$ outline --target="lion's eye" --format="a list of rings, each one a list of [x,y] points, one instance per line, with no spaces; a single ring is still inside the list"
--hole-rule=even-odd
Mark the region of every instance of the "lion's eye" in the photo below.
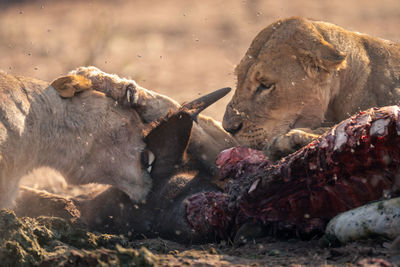
[[[262,83],[259,83],[261,84],[257,87],[256,92],[257,93],[261,93],[263,91],[271,90],[275,88],[275,83],[268,84],[266,85]]]

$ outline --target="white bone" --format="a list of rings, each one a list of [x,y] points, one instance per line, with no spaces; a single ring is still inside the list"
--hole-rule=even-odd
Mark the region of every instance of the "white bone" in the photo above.
[[[390,121],[390,119],[388,118],[386,119],[380,119],[373,122],[370,129],[370,135],[373,136],[380,136],[384,135],[387,131],[387,127]]]
[[[347,119],[347,120],[341,123],[336,129],[335,134],[335,138],[336,136],[334,147],[334,151],[338,150],[340,151],[345,143],[347,142],[348,138],[348,136],[345,131],[345,128],[350,120],[351,119]]]
[[[373,202],[363,206],[345,212],[338,215],[331,220],[328,225],[325,232],[327,234],[335,236],[343,243],[376,235],[382,236],[386,238],[393,239],[400,235],[400,198],[394,198],[389,200],[382,200],[377,202]]]

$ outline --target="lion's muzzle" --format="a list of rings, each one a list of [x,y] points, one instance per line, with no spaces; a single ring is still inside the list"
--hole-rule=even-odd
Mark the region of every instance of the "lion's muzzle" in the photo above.
[[[233,108],[231,103],[229,103],[227,107],[224,115],[222,124],[224,129],[228,132],[234,135],[240,131],[242,129],[243,125],[243,121],[239,111],[237,109]]]

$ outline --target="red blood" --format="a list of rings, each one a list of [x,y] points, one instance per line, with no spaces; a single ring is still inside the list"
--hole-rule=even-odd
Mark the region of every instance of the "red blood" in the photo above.
[[[269,163],[268,159],[264,156],[262,152],[245,147],[236,147],[234,148],[226,149],[219,154],[216,160],[216,164],[220,169],[219,176],[223,179],[235,179],[239,178],[243,176],[243,174],[256,173],[260,167],[268,165]]]
[[[208,233],[211,231],[215,231],[221,236],[225,236],[230,225],[231,219],[232,219],[231,214],[228,213],[228,198],[226,194],[219,192],[204,192],[193,195],[187,199],[186,211],[187,217],[189,223],[193,228],[195,230],[200,233]]]
[[[326,222],[339,213],[380,198],[385,190],[391,189],[395,175],[399,172],[400,158],[400,138],[397,133],[399,108],[395,106],[367,110],[337,125],[331,130],[307,146],[272,165],[259,151],[240,147],[222,151],[217,160],[217,164],[220,168],[221,179],[230,179],[224,194],[219,195],[206,194],[193,196],[189,201],[188,207],[199,205],[202,208],[188,208],[188,218],[195,230],[223,232],[225,237],[231,234],[225,231],[233,231],[248,221],[259,221],[267,226],[273,223],[286,227],[290,226],[300,232],[309,232],[313,229],[323,229]],[[390,121],[382,136],[371,136],[369,132],[373,121],[390,118]],[[198,216],[193,215],[194,210],[198,211]]]

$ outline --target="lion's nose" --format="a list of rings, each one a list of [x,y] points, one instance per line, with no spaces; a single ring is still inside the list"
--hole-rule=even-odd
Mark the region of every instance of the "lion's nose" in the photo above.
[[[240,131],[243,125],[242,121],[238,115],[233,112],[233,110],[230,105],[228,105],[224,115],[222,125],[225,130],[233,135]]]
[[[238,124],[233,124],[229,126],[224,126],[223,124],[223,126],[225,130],[233,135],[234,135],[241,130],[241,129],[243,125],[242,123],[236,123]]]

